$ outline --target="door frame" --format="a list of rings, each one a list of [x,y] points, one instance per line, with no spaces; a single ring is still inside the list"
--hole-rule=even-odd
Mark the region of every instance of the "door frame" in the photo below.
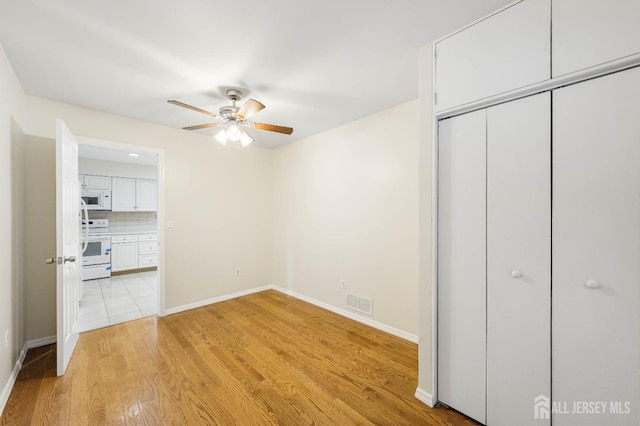
[[[157,191],[158,207],[157,211],[158,235],[158,298],[157,303],[158,311],[157,316],[161,317],[166,315],[165,265],[166,252],[165,248],[166,234],[164,225],[165,221],[165,153],[163,149],[156,148],[140,145],[129,144],[88,137],[79,136],[77,137],[79,145],[86,145],[118,150],[124,151],[135,152],[146,154],[157,155],[158,160],[157,167]]]

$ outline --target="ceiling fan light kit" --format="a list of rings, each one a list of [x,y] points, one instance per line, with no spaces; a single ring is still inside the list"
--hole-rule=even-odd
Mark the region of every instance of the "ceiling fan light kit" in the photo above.
[[[226,92],[227,97],[233,105],[221,107],[218,115],[194,106],[175,100],[167,100],[168,103],[188,109],[216,118],[219,122],[183,127],[186,130],[196,130],[220,126],[224,127],[213,137],[224,146],[229,141],[238,143],[238,147],[245,147],[252,143],[255,139],[246,131],[245,127],[250,127],[262,130],[270,131],[289,135],[293,132],[293,128],[269,124],[246,121],[253,115],[265,108],[265,105],[251,98],[240,107],[236,107],[236,102],[242,98],[242,93],[236,89],[228,89]]]

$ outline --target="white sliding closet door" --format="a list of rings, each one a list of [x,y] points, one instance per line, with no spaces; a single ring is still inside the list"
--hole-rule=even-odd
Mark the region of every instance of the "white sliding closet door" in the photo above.
[[[533,413],[534,399],[540,395],[550,395],[551,356],[550,352],[551,290],[551,174],[550,154],[551,148],[551,95],[546,93],[492,107],[487,110],[487,423],[493,426],[549,425],[549,420],[535,419]]]
[[[438,169],[438,376],[438,400],[485,424],[486,386],[486,161],[486,111],[482,110],[439,122]]]
[[[575,425],[640,425],[640,69],[636,68],[557,90],[553,93],[553,292],[552,296],[553,322],[553,375],[552,398],[561,403],[566,402],[568,411],[572,411],[576,402],[599,402],[605,414],[555,414],[552,419],[554,426]],[[629,414],[611,414],[625,409],[630,409]]]

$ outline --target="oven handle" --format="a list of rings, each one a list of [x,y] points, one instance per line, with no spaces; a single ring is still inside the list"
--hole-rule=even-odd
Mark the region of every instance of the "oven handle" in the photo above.
[[[84,227],[85,231],[85,237],[83,243],[82,253],[83,255],[86,251],[88,247],[89,231],[89,225],[88,210],[87,205],[84,199],[80,198],[80,199],[86,222],[86,226]],[[82,218],[81,220],[81,231],[82,229]]]

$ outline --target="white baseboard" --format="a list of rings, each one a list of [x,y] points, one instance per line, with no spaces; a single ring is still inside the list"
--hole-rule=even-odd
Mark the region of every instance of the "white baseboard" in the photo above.
[[[32,340],[26,342],[27,347],[30,349],[39,347],[51,344],[56,343],[57,339],[56,335],[51,335],[53,336],[49,336]]]
[[[435,403],[431,394],[427,392],[420,388],[417,388],[415,394],[415,398],[419,400],[427,405],[432,408],[434,407]]]
[[[379,322],[366,318],[354,313],[317,300],[278,286],[272,285],[268,285],[205,300],[177,307],[166,309],[164,315],[170,315],[189,310],[232,299],[259,292],[272,289],[317,306],[337,314],[359,322],[416,344],[418,343],[418,336],[403,331]]]
[[[173,308],[166,309],[163,315],[170,315],[189,310],[224,301],[240,297],[259,292],[271,289],[273,286],[263,286],[230,294],[209,299]]]
[[[348,318],[393,335],[416,344],[418,343],[418,336],[403,331],[382,323],[366,318],[354,313],[317,300],[300,294],[288,289],[273,285],[268,288],[270,288],[293,297],[312,304],[337,314]]]
[[[26,342],[23,347],[19,357],[6,383],[0,396],[0,416],[1,416],[7,403],[12,390],[16,380],[25,358],[26,354],[28,350],[28,346]]]

